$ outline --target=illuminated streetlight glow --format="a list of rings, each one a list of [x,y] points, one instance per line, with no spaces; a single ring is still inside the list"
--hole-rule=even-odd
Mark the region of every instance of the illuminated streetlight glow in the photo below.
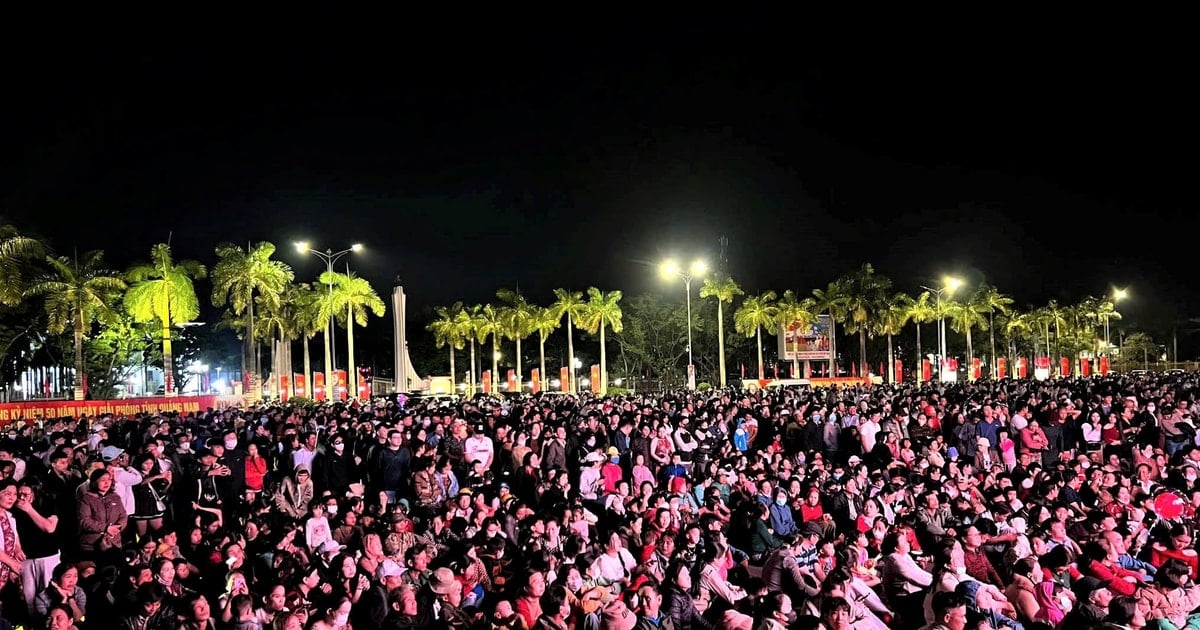
[[[356,252],[361,252],[364,246],[360,243],[355,243],[351,245],[351,251]]]
[[[310,249],[310,244],[306,241],[298,241],[294,243],[297,250],[303,253],[307,253]]]
[[[693,390],[695,386],[694,373],[694,367],[692,343],[692,320],[690,302],[690,284],[693,279],[704,275],[708,269],[706,262],[701,259],[694,260],[690,265],[687,271],[682,270],[677,261],[669,259],[661,263],[659,267],[659,273],[665,279],[682,279],[684,283],[687,308],[687,330],[688,338],[687,342],[688,362],[688,388]]]
[[[362,243],[354,243],[349,248],[336,252],[331,249],[323,251],[312,248],[309,241],[302,240],[293,243],[299,253],[309,253],[323,260],[326,264],[328,272],[332,275],[335,263],[342,257],[352,252],[360,252],[363,248]],[[335,375],[336,367],[336,347],[332,332],[334,328],[334,316],[331,312],[326,334],[328,354],[325,361],[327,383],[336,382]],[[348,370],[349,384],[356,392],[358,383],[357,370],[353,369],[354,357],[349,355],[348,359],[351,369]],[[328,287],[329,296],[332,296],[333,286],[331,283]]]
[[[1121,288],[1123,289],[1115,289],[1113,293],[1113,297],[1115,301],[1119,301],[1128,297],[1128,290]]]
[[[946,344],[945,319],[942,307],[942,293],[952,294],[966,283],[956,276],[944,276],[942,280],[942,287],[936,289],[925,286],[920,287],[933,293],[936,297],[938,344],[939,354],[938,358],[939,380],[944,382],[945,378]]]

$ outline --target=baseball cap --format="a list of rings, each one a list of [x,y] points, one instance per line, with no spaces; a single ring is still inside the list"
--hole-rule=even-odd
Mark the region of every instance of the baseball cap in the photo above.
[[[117,446],[105,446],[101,451],[101,457],[106,462],[110,462],[121,456],[125,451]]]

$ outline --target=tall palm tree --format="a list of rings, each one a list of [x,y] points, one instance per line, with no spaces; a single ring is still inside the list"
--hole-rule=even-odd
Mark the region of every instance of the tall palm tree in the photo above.
[[[438,317],[425,327],[434,334],[436,347],[448,346],[450,358],[449,366],[452,384],[456,384],[457,380],[455,365],[455,350],[460,350],[465,346],[465,341],[462,328],[458,321],[459,316],[463,311],[463,302],[455,302],[451,307],[438,307],[435,312]]]
[[[221,244],[216,249],[218,260],[212,271],[212,301],[215,307],[223,307],[228,301],[235,315],[240,316],[246,311],[245,322],[247,333],[243,338],[242,368],[248,396],[252,399],[261,398],[261,368],[257,360],[254,318],[255,296],[261,296],[263,304],[270,308],[276,308],[284,291],[294,276],[290,267],[283,262],[270,259],[277,249],[271,242],[260,242],[246,247],[230,244]]]
[[[305,397],[314,399],[312,378],[311,359],[309,341],[325,328],[328,319],[321,319],[321,302],[320,297],[309,283],[301,283],[290,285],[281,301],[285,301],[293,305],[292,316],[292,327],[303,346],[303,370],[305,381]]]
[[[549,308],[554,317],[559,321],[565,316],[567,320],[568,350],[568,361],[569,367],[568,372],[570,377],[569,390],[574,393],[578,393],[578,386],[575,367],[575,357],[573,347],[573,330],[575,323],[579,322],[586,310],[586,305],[584,301],[582,292],[572,291],[560,288],[554,290],[555,300]]]
[[[972,329],[988,327],[989,323],[977,303],[970,299],[959,302],[952,302],[947,311],[951,321],[951,327],[954,331],[965,335],[968,366],[972,366],[974,357],[972,339]],[[973,371],[968,373],[973,374]]]
[[[814,301],[810,299],[799,299],[796,293],[791,290],[786,290],[776,304],[777,312],[777,330],[780,335],[786,335],[786,332],[794,327],[799,328],[806,328],[812,325],[816,318],[812,311]],[[792,373],[798,376],[798,357],[793,352],[792,363]]]
[[[193,281],[206,277],[206,268],[199,262],[192,260],[173,261],[169,244],[159,243],[152,247],[149,263],[137,263],[126,274],[126,281],[132,284],[124,296],[124,304],[136,322],[157,321],[161,326],[163,351],[164,391],[166,396],[174,396],[174,367],[171,337],[171,326],[176,323],[191,321],[199,315],[199,304]]]
[[[358,397],[358,373],[355,361],[354,325],[366,327],[368,320],[368,314],[373,314],[377,317],[382,317],[386,311],[385,304],[367,280],[351,272],[346,274],[326,271],[321,274],[320,278],[323,283],[332,284],[333,308],[338,320],[344,322],[347,328],[347,343],[348,361],[347,366],[349,398]]]
[[[1049,349],[1049,327],[1054,327],[1054,354],[1051,361],[1053,370],[1053,364],[1057,363],[1057,359],[1060,355],[1061,331],[1061,327],[1068,323],[1066,319],[1064,309],[1058,304],[1056,300],[1050,300],[1045,308],[1044,314],[1047,325],[1047,344]]]
[[[482,306],[478,305],[465,307],[455,318],[455,325],[459,328],[459,333],[469,342],[470,371],[467,386],[468,391],[467,396],[472,398],[476,391],[476,378],[477,374],[475,345],[482,314]]]
[[[504,322],[503,331],[503,336],[515,341],[516,351],[516,375],[519,392],[523,381],[521,344],[523,339],[533,333],[533,309],[531,304],[517,291],[506,289],[499,289],[496,294],[497,298],[505,304],[500,309],[500,315]]]
[[[829,316],[830,324],[830,341],[831,349],[829,363],[830,376],[837,376],[835,363],[837,352],[836,327],[838,322],[845,318],[846,304],[843,288],[836,283],[830,282],[825,289],[813,289],[813,301],[814,314],[825,314]]]
[[[902,375],[895,374],[895,357],[893,341],[894,335],[899,335],[912,316],[913,310],[912,306],[915,301],[912,297],[899,291],[893,295],[885,302],[876,319],[878,333],[887,336],[887,373],[890,383],[895,383],[902,380]]]
[[[550,334],[560,326],[560,319],[556,317],[550,308],[532,306],[532,330],[539,335],[539,352],[540,366],[539,377],[541,390],[546,391],[547,377],[545,362],[545,343]]]
[[[621,291],[616,290],[605,293],[594,287],[589,287],[588,292],[588,300],[581,323],[585,330],[591,334],[599,333],[600,353],[600,395],[606,395],[608,388],[605,333],[606,329],[611,329],[615,334],[623,331],[622,318],[622,312],[619,303],[623,296]]]
[[[291,393],[290,374],[291,370],[290,349],[290,341],[296,333],[294,326],[293,304],[281,298],[271,305],[262,295],[254,297],[259,315],[255,321],[255,330],[256,346],[260,346],[260,341],[270,343],[273,349],[272,353],[271,368],[268,372],[269,376],[273,377],[267,389],[272,389],[279,385],[278,377],[285,375],[289,376],[288,397]],[[282,399],[284,392],[279,391],[278,394]]]
[[[917,361],[924,361],[921,342],[921,324],[937,321],[938,311],[931,292],[926,290],[921,292],[909,305],[907,319],[914,323],[916,331],[916,355]],[[916,379],[919,384],[923,375],[923,365],[919,363],[916,367]]]
[[[701,298],[715,298],[717,302],[718,334],[719,356],[720,384],[722,388],[727,387],[727,378],[723,308],[723,304],[731,304],[736,296],[744,295],[744,291],[740,287],[729,275],[721,274],[706,278],[699,294]]]
[[[505,324],[500,312],[496,307],[490,304],[484,304],[476,316],[473,324],[476,337],[482,347],[490,336],[493,350],[492,355],[491,385],[492,391],[488,393],[495,393],[498,389],[499,376],[498,369],[498,361],[500,353],[500,339],[503,334]]]
[[[988,327],[990,335],[991,357],[989,369],[989,376],[994,377],[996,369],[995,326],[995,313],[1006,314],[1010,312],[1010,308],[1014,301],[1011,297],[1000,293],[996,287],[984,284],[980,286],[976,291],[971,300],[979,312],[984,313],[988,316]]]
[[[843,302],[845,317],[844,327],[848,333],[858,333],[860,345],[860,362],[866,372],[866,344],[868,335],[872,334],[874,319],[883,305],[893,282],[885,276],[877,275],[870,263],[865,263],[859,270],[838,280],[837,284],[842,287]]]
[[[734,313],[734,320],[735,330],[746,337],[756,337],[758,358],[758,376],[760,380],[765,378],[765,373],[762,344],[762,332],[765,328],[770,333],[774,333],[777,329],[777,322],[778,310],[775,305],[776,295],[775,291],[767,291],[758,295],[747,297],[740,308]]]
[[[126,288],[126,284],[117,273],[106,269],[103,264],[103,251],[90,251],[82,257],[47,257],[48,270],[26,289],[25,294],[31,296],[45,296],[45,308],[48,318],[48,330],[53,334],[62,334],[69,324],[73,328],[74,354],[74,400],[85,400],[84,378],[86,373],[83,351],[84,336],[91,330],[92,322],[97,319],[108,319],[116,315],[110,304],[116,295]]]
[[[45,246],[37,239],[20,234],[15,227],[0,224],[0,304],[11,306],[19,304],[23,296],[22,291],[24,287],[24,276],[28,262],[45,256]]]

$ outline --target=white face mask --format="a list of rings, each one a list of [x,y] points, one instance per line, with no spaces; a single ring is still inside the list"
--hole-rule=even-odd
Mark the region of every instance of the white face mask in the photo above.
[[[330,506],[326,505],[326,513],[330,516],[334,516],[337,514],[338,508],[336,505]]]
[[[333,448],[336,452],[340,453],[343,452],[344,448],[344,444],[340,443],[335,443],[334,445],[333,443]]]
[[[227,439],[224,444],[226,449],[234,449],[237,447],[238,441],[235,437],[234,439]]]
[[[349,613],[340,613],[335,616],[334,621],[334,625],[339,626],[345,626],[348,622]]]

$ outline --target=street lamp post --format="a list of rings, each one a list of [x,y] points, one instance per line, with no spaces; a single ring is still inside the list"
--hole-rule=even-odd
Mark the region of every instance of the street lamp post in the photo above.
[[[1105,343],[1105,356],[1110,356],[1111,352],[1111,346],[1109,320],[1110,318],[1108,313],[1105,313],[1104,321]],[[1114,304],[1127,297],[1128,293],[1126,289],[1115,289],[1113,292],[1113,300]]]
[[[955,277],[948,276],[943,279],[943,287],[936,289],[925,286],[920,287],[934,293],[936,298],[936,309],[938,317],[937,325],[939,354],[938,359],[939,382],[945,382],[945,369],[944,364],[947,352],[946,345],[945,319],[942,304],[942,293],[952,294],[962,285],[962,281]]]
[[[332,274],[334,270],[334,264],[342,257],[350,253],[362,251],[363,246],[357,242],[344,250],[337,252],[327,249],[323,252],[310,247],[308,242],[304,241],[294,243],[297,251],[314,255],[326,263],[327,272]],[[334,325],[334,313],[331,311],[326,334],[326,357],[325,364],[326,378],[325,389],[327,398],[331,398],[328,393],[334,385],[334,373],[336,369],[336,347],[333,335]],[[328,284],[328,295],[332,298],[332,284]],[[351,372],[354,366],[350,366]]]
[[[707,264],[702,260],[696,259],[686,271],[674,260],[664,261],[660,266],[660,275],[666,279],[678,278],[683,280],[686,294],[687,324],[687,351],[688,355],[687,380],[689,390],[695,390],[695,371],[693,359],[692,336],[692,320],[690,302],[690,284],[694,278],[701,277],[707,272]]]

